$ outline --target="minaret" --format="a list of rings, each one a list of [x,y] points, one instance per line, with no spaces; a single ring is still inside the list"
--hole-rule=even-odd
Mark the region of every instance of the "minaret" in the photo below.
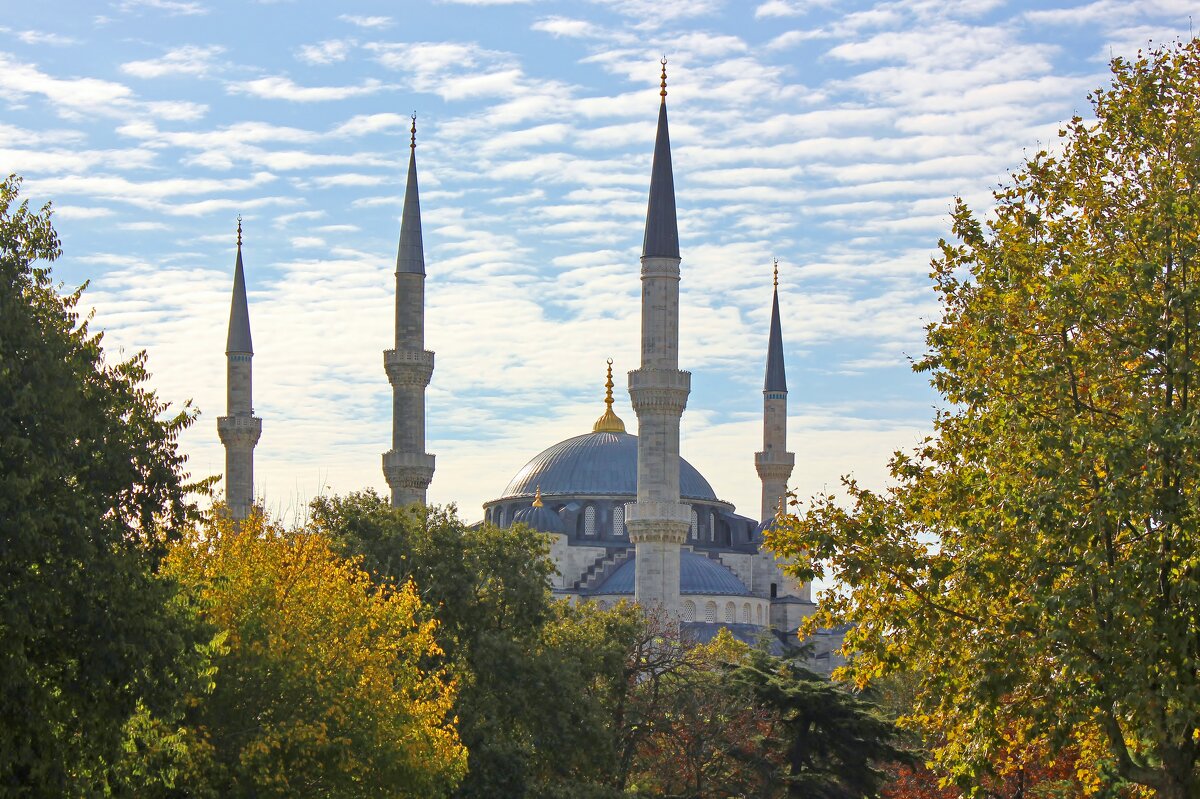
[[[227,361],[227,415],[217,418],[218,433],[226,451],[225,485],[227,506],[233,519],[240,520],[248,516],[254,501],[253,476],[253,453],[261,435],[262,419],[253,415],[252,388],[252,363],[253,353],[242,254],[242,224],[239,215],[237,231],[237,253],[226,349]]]
[[[626,523],[636,550],[635,600],[647,608],[656,607],[674,615],[680,611],[680,548],[690,527],[690,508],[680,502],[679,480],[680,476],[679,438],[680,420],[690,392],[690,373],[678,370],[680,258],[666,104],[666,60],[662,60],[661,97],[641,264],[642,297],[641,320],[641,368],[629,372],[629,387],[633,408],[638,418],[637,501],[627,506]]]
[[[786,451],[787,417],[787,392],[778,295],[778,261],[774,265],[774,287],[764,387],[763,438],[763,451],[755,453],[755,464],[762,483],[760,520],[771,519],[778,513],[787,490],[786,486],[793,470],[795,459],[794,453]]]
[[[425,390],[429,383],[434,365],[434,353],[424,349],[424,289],[425,271],[415,155],[415,113],[412,118],[409,162],[396,267],[395,348],[384,352],[385,369],[393,389],[392,449],[383,454],[383,470],[391,492],[392,506],[404,506],[414,503],[425,503],[427,489],[434,472],[434,456],[425,452]]]

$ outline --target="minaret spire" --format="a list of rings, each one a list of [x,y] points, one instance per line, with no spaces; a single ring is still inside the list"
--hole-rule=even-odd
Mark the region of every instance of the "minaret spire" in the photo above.
[[[680,419],[690,392],[690,373],[678,369],[680,261],[666,104],[666,61],[664,57],[658,121],[641,264],[642,299],[641,316],[641,367],[629,373],[629,391],[638,422],[638,456],[637,501],[626,507],[626,523],[636,551],[635,600],[645,606],[654,606],[674,616],[680,609],[680,549],[690,526],[691,509],[680,502],[680,473],[679,440]]]
[[[429,384],[434,364],[434,353],[424,349],[424,286],[425,274],[418,185],[415,157],[416,117],[413,113],[407,179],[396,265],[395,348],[384,352],[384,366],[393,389],[392,448],[383,455],[383,469],[390,488],[392,505],[399,506],[425,502],[427,489],[434,472],[434,456],[425,452],[425,389]]]
[[[217,418],[218,432],[226,451],[225,488],[227,505],[232,518],[239,520],[248,517],[254,500],[253,477],[253,452],[261,435],[262,421],[253,415],[252,388],[252,363],[253,353],[242,252],[242,221],[239,215],[237,227],[237,247],[226,351],[227,361],[227,415]]]
[[[761,518],[767,521],[780,505],[787,490],[786,485],[794,468],[795,454],[786,451],[787,417],[787,391],[778,294],[778,260],[774,260],[774,284],[764,385],[763,450],[755,455],[756,468],[762,482],[761,507]]]

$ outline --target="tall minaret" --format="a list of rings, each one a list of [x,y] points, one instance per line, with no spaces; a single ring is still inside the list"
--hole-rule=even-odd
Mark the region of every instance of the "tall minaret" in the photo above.
[[[690,392],[690,373],[678,369],[680,258],[666,104],[666,60],[662,60],[662,88],[641,264],[642,297],[641,368],[629,373],[629,387],[633,408],[638,418],[637,501],[627,506],[626,521],[630,537],[636,548],[635,600],[644,606],[660,608],[673,615],[680,609],[680,548],[690,527],[690,508],[680,502],[679,480],[680,476],[679,436],[680,420]]]
[[[409,164],[396,267],[395,348],[384,352],[385,369],[393,389],[392,449],[383,454],[383,470],[391,492],[392,506],[404,506],[414,503],[425,503],[427,490],[434,472],[435,457],[425,452],[425,390],[429,383],[434,365],[434,353],[424,349],[424,291],[425,271],[415,155],[415,113],[412,117]]]
[[[218,432],[226,451],[226,467],[225,471],[226,503],[233,519],[240,520],[248,516],[254,500],[253,477],[253,454],[261,434],[262,420],[253,415],[252,388],[252,363],[253,353],[242,254],[242,224],[239,215],[237,231],[237,253],[226,349],[227,361],[227,415],[217,418]]]
[[[787,415],[787,392],[778,295],[778,261],[774,265],[774,287],[764,387],[763,450],[755,454],[755,464],[762,483],[760,520],[772,519],[779,512],[780,502],[787,490],[786,485],[793,470],[795,458],[794,453],[786,451]]]

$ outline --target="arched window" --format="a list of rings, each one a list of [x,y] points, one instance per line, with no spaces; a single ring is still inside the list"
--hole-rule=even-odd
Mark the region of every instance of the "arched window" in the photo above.
[[[716,621],[717,613],[717,606],[715,602],[710,601],[705,604],[705,621],[709,623],[713,623]]]
[[[691,513],[690,536],[693,540],[697,538],[698,532],[698,513],[693,509]]]
[[[682,620],[686,622],[694,622],[696,617],[696,604],[689,600],[683,603]]]
[[[726,623],[732,623],[736,621],[736,607],[734,602],[726,602],[724,615]]]
[[[594,505],[588,505],[585,510],[584,515],[584,536],[595,536],[596,532],[596,509]]]
[[[613,517],[613,534],[616,538],[625,536],[624,516],[624,505],[618,503],[613,509],[612,515]]]
[[[715,537],[717,528],[716,521],[715,512],[710,511],[708,515],[708,527],[710,532],[710,536]]]
[[[749,624],[751,621],[751,610],[749,602],[744,603],[742,611],[742,622]]]

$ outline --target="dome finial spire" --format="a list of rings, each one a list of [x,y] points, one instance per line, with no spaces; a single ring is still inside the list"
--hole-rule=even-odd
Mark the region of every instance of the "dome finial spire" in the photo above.
[[[613,392],[614,382],[612,378],[612,369],[613,361],[610,357],[607,361],[607,376],[605,384],[606,392],[605,400],[606,408],[605,412],[596,422],[593,427],[593,432],[602,432],[625,433],[626,429],[623,422],[613,411]]]
[[[666,87],[667,83],[666,67],[667,61],[665,54],[660,60],[660,64],[662,65],[661,78],[660,87],[661,85],[660,95],[662,99],[661,102],[665,104],[667,93]]]
[[[537,508],[543,507],[544,505],[539,484],[536,489],[536,494],[534,499],[532,503],[532,507]]]

